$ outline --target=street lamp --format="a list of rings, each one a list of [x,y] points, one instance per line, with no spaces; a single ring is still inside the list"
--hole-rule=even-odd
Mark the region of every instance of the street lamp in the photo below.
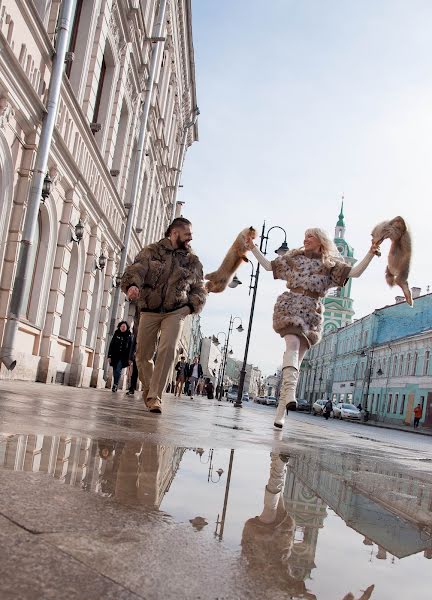
[[[252,272],[249,290],[253,292],[251,306],[248,329],[242,368],[240,374],[239,386],[237,399],[233,406],[238,408],[242,408],[242,401],[244,385],[246,374],[247,360],[253,321],[260,269],[259,262],[254,273],[252,264]],[[265,256],[267,253],[267,249],[270,232],[274,229],[280,229],[284,234],[284,240],[280,247],[275,251],[279,256],[283,256],[288,250],[286,230],[277,225],[270,228],[266,234],[265,230],[266,224],[264,221],[262,229],[260,244],[260,250]]]
[[[218,336],[222,333],[225,337],[225,344],[223,352],[223,355],[220,372],[221,372],[221,376],[219,380],[219,395],[218,400],[220,400],[222,396],[223,392],[224,379],[228,353],[231,355],[234,353],[229,348],[229,342],[230,336],[234,327],[234,324],[237,319],[241,321],[238,327],[236,327],[237,331],[240,333],[244,331],[242,324],[242,320],[240,317],[231,315],[227,334],[223,332],[218,332]]]

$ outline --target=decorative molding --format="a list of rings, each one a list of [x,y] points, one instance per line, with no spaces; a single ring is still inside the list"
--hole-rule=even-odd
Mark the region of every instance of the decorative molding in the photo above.
[[[4,129],[10,121],[11,117],[14,117],[15,113],[14,109],[5,97],[0,97],[0,129]]]

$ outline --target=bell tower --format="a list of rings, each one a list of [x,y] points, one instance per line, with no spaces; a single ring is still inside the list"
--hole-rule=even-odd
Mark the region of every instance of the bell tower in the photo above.
[[[354,314],[353,305],[353,300],[351,297],[351,291],[352,281],[350,278],[345,286],[333,289],[329,293],[323,300],[324,308],[324,333],[327,333],[334,329],[337,329],[351,323]],[[344,212],[344,196],[342,196],[341,208],[335,229],[335,236],[334,241],[339,252],[347,264],[353,266],[356,261],[353,248],[349,245],[345,238],[346,230]]]

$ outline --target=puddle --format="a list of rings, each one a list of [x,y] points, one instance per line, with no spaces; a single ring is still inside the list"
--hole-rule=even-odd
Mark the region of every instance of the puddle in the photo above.
[[[375,468],[353,454],[325,452],[321,454],[297,451],[291,455],[258,451],[185,448],[73,436],[19,435],[2,435],[0,439],[0,469],[47,473],[64,484],[80,488],[83,492],[111,498],[123,505],[156,510],[178,522],[188,524],[197,536],[204,536],[209,543],[222,544],[237,554],[250,577],[264,577],[268,582],[268,597],[284,597],[326,600],[343,600],[352,591],[356,600],[394,600],[405,597],[401,591],[409,586],[409,595],[418,600],[429,600],[432,587],[432,522],[432,480],[427,473],[405,473],[390,463],[375,462]],[[274,522],[266,525],[256,518],[263,510],[266,485],[283,490],[269,513]]]

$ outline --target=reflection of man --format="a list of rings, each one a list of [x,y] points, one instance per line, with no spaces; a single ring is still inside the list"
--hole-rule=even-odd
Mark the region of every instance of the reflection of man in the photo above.
[[[165,389],[183,327],[185,317],[192,313],[200,313],[207,297],[203,282],[203,268],[198,258],[191,250],[192,230],[190,221],[183,218],[176,218],[169,227],[164,238],[158,242],[145,247],[137,256],[134,263],[126,268],[121,285],[124,292],[130,301],[136,302],[141,313],[139,321],[136,358],[140,380],[143,386],[143,399],[150,412],[161,413],[161,397]],[[152,362],[159,336],[157,358]]]

